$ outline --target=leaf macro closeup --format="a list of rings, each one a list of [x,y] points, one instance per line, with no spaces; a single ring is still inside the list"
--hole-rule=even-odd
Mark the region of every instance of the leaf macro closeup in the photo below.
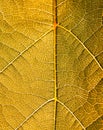
[[[0,130],[103,130],[103,26],[103,0],[0,0]]]

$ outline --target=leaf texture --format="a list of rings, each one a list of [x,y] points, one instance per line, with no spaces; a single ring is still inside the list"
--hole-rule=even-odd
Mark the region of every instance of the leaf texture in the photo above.
[[[103,130],[103,26],[102,28],[103,20],[102,21],[103,14],[103,0],[31,0],[7,0],[0,0],[0,130]]]

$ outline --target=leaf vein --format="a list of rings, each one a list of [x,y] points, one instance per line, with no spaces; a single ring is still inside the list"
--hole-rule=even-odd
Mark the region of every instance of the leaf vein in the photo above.
[[[68,107],[63,103],[59,100],[56,101],[59,103],[67,109],[78,122],[84,130],[86,130],[84,126],[83,125],[79,120]]]
[[[76,35],[69,30],[64,27],[60,25],[57,26],[60,27],[62,29],[63,29],[68,32],[78,41],[80,42],[78,43],[82,43],[81,44],[84,48],[92,57],[98,65],[103,72],[103,68],[102,67],[95,57],[90,51],[83,43]]]
[[[24,123],[25,125],[26,120],[27,121],[37,112],[44,106],[48,103],[54,100],[54,98],[53,98],[51,99],[50,99],[45,102],[41,105],[34,111],[21,123],[15,130],[18,130]]]
[[[0,75],[2,73],[13,63],[21,56],[23,55],[21,54],[23,54],[29,49],[33,46],[35,45],[33,44],[35,44],[42,38],[52,31],[54,29],[51,29],[45,33],[39,38],[36,40],[34,41],[36,42],[34,42],[23,50],[24,51],[20,52],[18,56],[14,58],[11,62],[7,63],[9,64],[3,68],[0,72]]]

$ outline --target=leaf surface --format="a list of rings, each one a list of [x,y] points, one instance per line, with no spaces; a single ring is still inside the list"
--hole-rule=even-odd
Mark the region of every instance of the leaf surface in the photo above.
[[[0,3],[0,130],[103,130],[103,35],[102,19],[103,11],[103,4],[102,0],[54,0],[7,0],[1,0]]]

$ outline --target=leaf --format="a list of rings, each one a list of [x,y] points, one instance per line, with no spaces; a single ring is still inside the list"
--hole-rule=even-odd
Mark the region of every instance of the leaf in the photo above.
[[[102,26],[103,22],[102,18],[103,12],[103,4],[102,0],[54,0],[7,0],[0,0],[0,130],[103,130],[103,59],[103,30]]]

